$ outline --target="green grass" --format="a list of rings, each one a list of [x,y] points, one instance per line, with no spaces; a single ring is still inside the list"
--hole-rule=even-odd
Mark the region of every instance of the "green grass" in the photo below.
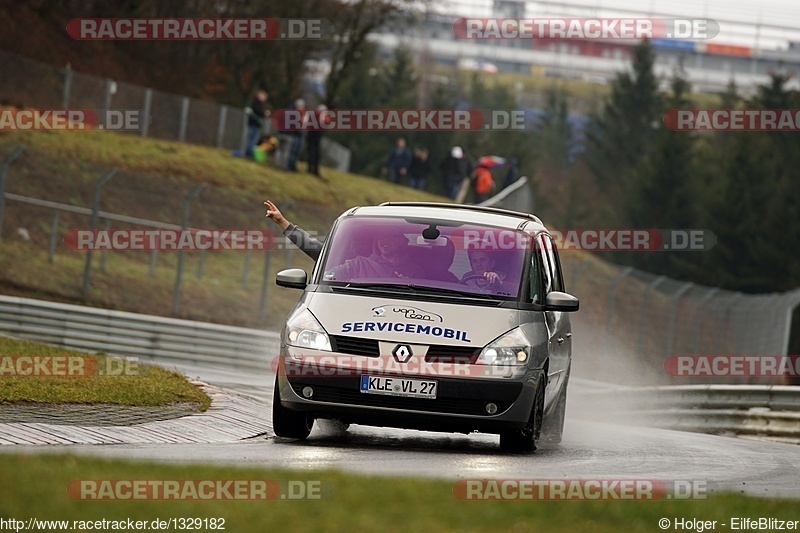
[[[0,160],[20,144],[28,147],[26,154],[11,165],[6,192],[85,207],[91,205],[93,183],[113,166],[122,169],[103,189],[101,210],[176,224],[180,222],[183,197],[199,182],[211,184],[192,204],[190,224],[195,227],[231,229],[269,228],[274,231],[278,228],[264,219],[263,199],[295,202],[284,211],[288,218],[309,230],[325,233],[335,218],[347,208],[393,200],[441,201],[440,197],[370,178],[323,168],[327,182],[305,173],[289,173],[271,166],[231,157],[229,152],[212,148],[103,132],[0,132]],[[155,275],[149,273],[149,254],[138,252],[107,253],[105,273],[99,269],[100,254],[96,254],[88,300],[82,299],[81,284],[85,253],[70,251],[59,241],[53,263],[46,257],[53,211],[8,200],[0,245],[0,293],[47,299],[171,317],[177,252],[159,253]],[[278,327],[301,293],[274,286],[275,272],[289,265],[309,269],[314,265],[300,251],[289,256],[287,251],[277,250],[271,254],[266,320],[258,318],[265,258],[263,253],[252,253],[247,285],[242,284],[246,253],[238,251],[209,252],[205,257],[202,279],[197,276],[199,253],[186,253],[180,313],[176,317],[252,327]],[[69,229],[88,228],[88,216],[60,214],[59,238]],[[28,242],[16,233],[22,227],[32,236]],[[115,223],[113,229],[132,227]]]
[[[155,366],[98,354],[89,354],[37,343],[0,336],[0,404],[9,404],[17,402],[29,402],[55,404],[107,404],[133,406],[161,406],[184,402],[200,404],[200,410],[206,410],[211,402],[210,398],[197,387],[178,374]],[[51,358],[48,363],[36,370],[36,375],[18,375],[17,372],[32,372],[31,363],[19,357]],[[52,361],[59,361],[59,366],[53,366]],[[52,375],[54,369],[58,376]]]
[[[773,517],[786,520],[797,519],[796,501],[768,500],[729,494],[713,496],[707,500],[663,501],[571,501],[549,502],[523,501],[462,501],[453,496],[453,481],[358,476],[329,471],[294,471],[233,467],[161,465],[85,458],[66,455],[22,455],[0,454],[0,516],[21,519],[32,517],[53,520],[147,520],[185,517],[225,519],[225,530],[234,532],[289,531],[456,531],[489,532],[493,531],[536,532],[590,531],[616,533],[623,531],[659,532],[658,520],[662,518],[694,518],[718,521],[716,531],[727,530],[720,523],[730,523],[730,517]],[[68,485],[75,480],[116,480],[162,480],[274,480],[319,481],[322,497],[317,500],[295,501],[278,500],[270,501],[83,501],[71,499],[67,492]]]

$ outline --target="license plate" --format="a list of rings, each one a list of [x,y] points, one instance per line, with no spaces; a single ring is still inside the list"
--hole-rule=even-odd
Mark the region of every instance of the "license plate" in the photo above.
[[[394,377],[361,375],[360,390],[363,393],[418,398],[436,399],[438,381]]]

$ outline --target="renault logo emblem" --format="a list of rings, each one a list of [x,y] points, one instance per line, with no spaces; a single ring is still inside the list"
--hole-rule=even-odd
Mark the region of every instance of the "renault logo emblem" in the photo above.
[[[411,358],[413,354],[410,346],[406,344],[398,344],[394,349],[392,353],[395,359],[400,363],[407,363]]]

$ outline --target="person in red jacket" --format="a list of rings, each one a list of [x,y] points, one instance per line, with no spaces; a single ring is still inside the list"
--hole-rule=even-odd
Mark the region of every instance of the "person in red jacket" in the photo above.
[[[493,192],[495,184],[491,173],[489,169],[483,166],[478,166],[473,173],[473,188],[475,195],[475,202],[479,204],[487,200]]]

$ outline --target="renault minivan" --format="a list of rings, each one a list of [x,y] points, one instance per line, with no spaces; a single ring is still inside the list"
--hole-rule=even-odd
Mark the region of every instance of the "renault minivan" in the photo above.
[[[283,327],[273,403],[273,426],[278,437],[305,439],[311,432],[315,419],[328,418],[354,424],[449,432],[481,432],[499,434],[501,450],[520,452],[534,451],[540,439],[560,443],[564,424],[573,337],[568,314],[579,309],[578,299],[566,292],[559,257],[551,235],[538,218],[530,214],[485,207],[430,203],[386,203],[377,206],[350,208],[335,221],[309,279],[302,269],[287,269],[277,274],[277,285],[305,291]]]

